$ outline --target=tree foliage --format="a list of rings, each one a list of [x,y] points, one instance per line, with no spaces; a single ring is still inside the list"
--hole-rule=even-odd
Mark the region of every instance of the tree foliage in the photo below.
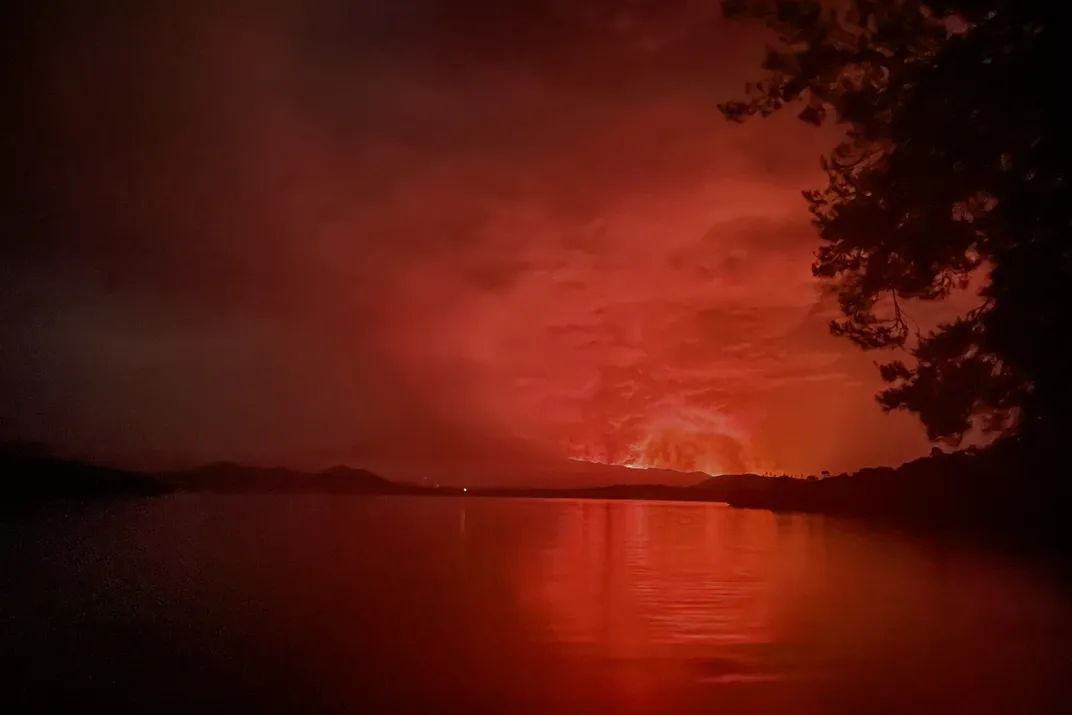
[[[1058,61],[1055,3],[1038,0],[858,0],[834,4],[805,0],[724,0],[727,17],[764,20],[778,35],[763,62],[764,78],[746,88],[747,98],[720,106],[727,119],[740,122],[797,104],[801,120],[817,125],[832,119],[847,126],[844,138],[821,162],[829,183],[822,189],[804,192],[821,240],[812,272],[836,289],[842,315],[830,329],[866,350],[904,349],[907,358],[880,366],[888,387],[877,397],[884,410],[905,409],[919,414],[931,439],[957,443],[974,425],[990,432],[1056,436],[1069,426],[1072,327],[1068,307],[1072,261],[1068,175],[1068,113]],[[977,308],[922,335],[904,309],[908,300],[937,301],[971,286],[979,291]]]

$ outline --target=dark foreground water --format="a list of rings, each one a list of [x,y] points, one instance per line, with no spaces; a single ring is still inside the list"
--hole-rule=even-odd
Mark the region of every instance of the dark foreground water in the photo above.
[[[21,713],[100,705],[94,712],[581,713],[775,713],[779,715],[915,713],[1046,713],[1072,710],[1072,602],[1061,581],[1042,567],[817,517],[783,516],[710,504],[369,497],[178,496],[6,520],[0,528],[0,712]]]

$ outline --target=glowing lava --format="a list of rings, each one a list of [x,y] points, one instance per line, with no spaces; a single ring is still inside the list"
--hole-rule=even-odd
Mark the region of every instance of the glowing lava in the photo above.
[[[682,409],[636,423],[621,423],[599,432],[590,438],[572,442],[567,449],[570,459],[641,469],[658,468],[687,472],[703,472],[714,475],[732,472],[747,471],[757,466],[748,444],[746,433],[723,414]]]

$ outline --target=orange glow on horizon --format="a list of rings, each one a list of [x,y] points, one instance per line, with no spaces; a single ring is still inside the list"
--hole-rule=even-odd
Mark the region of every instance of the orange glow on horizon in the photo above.
[[[567,455],[571,460],[620,466],[636,469],[666,469],[684,472],[702,472],[713,476],[732,472],[757,470],[767,466],[757,459],[748,430],[740,421],[717,410],[700,409],[677,403],[662,405],[662,409],[650,415],[640,424],[622,424],[617,429],[594,433],[587,439],[574,439],[567,446]]]
[[[638,440],[615,452],[602,448],[594,448],[590,445],[575,444],[570,448],[568,456],[570,460],[620,466],[632,469],[669,469],[684,472],[702,472],[712,475],[723,474],[727,471],[719,455],[719,445],[704,435],[682,431],[668,431],[646,433]]]
[[[722,468],[708,466],[692,468],[679,466],[674,463],[666,463],[655,461],[611,461],[581,456],[570,456],[569,459],[573,461],[622,467],[636,470],[659,469],[667,469],[685,472],[700,472],[715,476],[726,473]]]
[[[605,442],[574,442],[567,447],[567,457],[572,461],[623,467],[636,470],[661,469],[687,473],[699,472],[714,476],[743,472],[777,474],[786,473],[779,465],[755,455],[745,440],[722,433],[709,433],[679,428],[645,433],[634,441],[616,450],[609,450]]]

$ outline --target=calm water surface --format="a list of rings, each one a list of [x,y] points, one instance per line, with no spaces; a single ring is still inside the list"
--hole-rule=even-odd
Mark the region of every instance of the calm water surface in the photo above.
[[[1041,566],[817,517],[783,516],[710,504],[528,500],[177,495],[155,500],[114,503],[8,521],[0,527],[0,711],[21,713],[95,704],[155,712],[524,713],[845,713],[1046,713],[1072,710],[1072,602],[1065,584]]]

